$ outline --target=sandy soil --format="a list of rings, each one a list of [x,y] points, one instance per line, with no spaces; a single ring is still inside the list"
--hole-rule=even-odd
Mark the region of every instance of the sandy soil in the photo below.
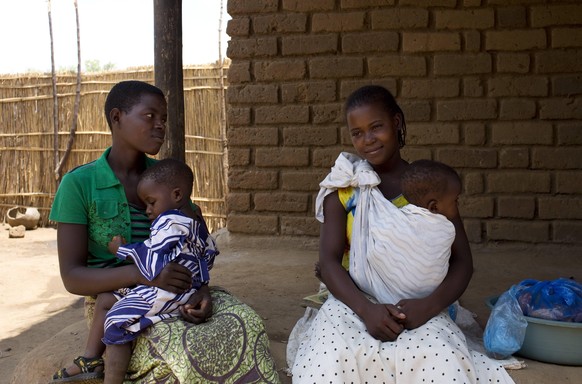
[[[23,364],[38,352],[37,346],[48,343],[56,350],[67,348],[72,357],[78,355],[84,344],[86,328],[83,321],[81,299],[66,292],[59,276],[56,246],[56,231],[50,227],[27,231],[23,239],[8,239],[7,226],[0,225],[0,269],[3,273],[0,285],[0,384],[16,384],[33,382],[21,374],[28,368]],[[302,298],[317,291],[318,282],[313,276],[313,263],[317,258],[317,240],[309,238],[301,240],[239,237],[220,233],[218,243],[222,253],[217,259],[212,277],[214,284],[226,288],[257,311],[264,319],[271,342],[271,346],[283,383],[290,383],[291,379],[284,375],[286,343],[294,324],[304,314],[305,304]],[[485,303],[486,298],[504,291],[512,284],[524,278],[551,279],[562,276],[574,276],[582,279],[582,248],[529,246],[521,247],[474,247],[475,273],[468,289],[461,301],[464,306],[476,313],[478,322],[485,324],[489,311]],[[579,383],[582,376],[582,367],[568,367],[525,360],[529,367],[510,373],[517,383]],[[35,368],[46,377],[56,368],[48,355],[45,364]],[[66,328],[64,340],[53,337]]]

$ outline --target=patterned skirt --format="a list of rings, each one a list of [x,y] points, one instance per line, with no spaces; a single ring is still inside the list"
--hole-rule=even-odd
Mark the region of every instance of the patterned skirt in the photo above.
[[[269,341],[262,319],[254,310],[224,290],[212,286],[211,293],[213,301],[213,314],[207,322],[197,325],[176,318],[160,322],[144,331],[135,341],[126,379],[124,384],[186,383],[281,383],[269,347]],[[86,300],[86,314],[88,319],[92,319],[92,309],[91,300]]]

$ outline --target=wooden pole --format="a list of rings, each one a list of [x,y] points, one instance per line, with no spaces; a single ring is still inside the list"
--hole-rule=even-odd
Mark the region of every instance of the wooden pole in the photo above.
[[[168,114],[166,136],[166,140],[161,150],[161,158],[171,157],[185,162],[185,130],[183,80],[182,39],[182,0],[154,0],[154,71],[155,85],[161,89],[167,97],[168,105]]]

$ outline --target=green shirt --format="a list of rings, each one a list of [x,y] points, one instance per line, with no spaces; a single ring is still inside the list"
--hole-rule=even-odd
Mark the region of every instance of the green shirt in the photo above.
[[[99,159],[74,169],[64,176],[57,191],[50,214],[49,220],[61,223],[81,224],[87,226],[88,236],[88,266],[98,268],[113,267],[124,263],[107,250],[107,245],[115,235],[122,235],[128,242],[132,242],[132,225],[129,206],[123,186],[114,174],[106,159],[111,149],[108,148]],[[146,167],[153,165],[157,160],[150,158],[146,156]]]

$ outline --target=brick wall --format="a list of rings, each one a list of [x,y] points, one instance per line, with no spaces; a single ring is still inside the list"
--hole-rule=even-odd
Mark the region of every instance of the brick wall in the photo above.
[[[227,228],[231,232],[267,235],[318,235],[318,225],[312,214],[319,181],[327,174],[339,151],[352,149],[343,120],[342,103],[350,92],[363,84],[383,84],[395,94],[406,115],[409,136],[402,156],[408,160],[430,158],[448,163],[460,172],[464,185],[461,207],[470,242],[508,241],[526,243],[582,244],[582,2],[573,0],[229,0],[227,9],[232,18],[226,29],[231,38],[226,54],[233,60],[227,78],[229,187]]]

